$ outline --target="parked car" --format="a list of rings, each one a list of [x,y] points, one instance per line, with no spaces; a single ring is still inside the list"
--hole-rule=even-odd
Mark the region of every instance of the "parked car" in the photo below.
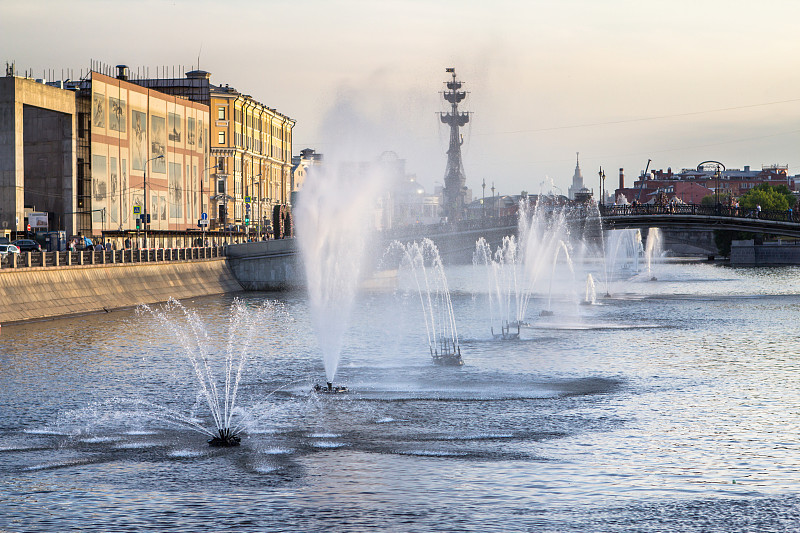
[[[5,259],[10,253],[14,253],[19,254],[20,250],[18,247],[12,244],[0,244],[0,258]]]
[[[22,252],[41,251],[41,246],[35,241],[31,239],[19,239],[12,242],[11,244],[15,245]]]

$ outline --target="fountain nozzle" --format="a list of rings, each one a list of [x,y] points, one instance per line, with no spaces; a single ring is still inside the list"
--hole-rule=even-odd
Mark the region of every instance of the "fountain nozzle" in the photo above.
[[[208,441],[209,446],[214,447],[234,447],[240,445],[241,439],[238,435],[234,434],[232,429],[228,428],[222,428],[218,430],[219,435],[213,438]]]

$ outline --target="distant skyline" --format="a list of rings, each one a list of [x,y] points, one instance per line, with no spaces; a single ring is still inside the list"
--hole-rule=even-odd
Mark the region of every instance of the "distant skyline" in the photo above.
[[[800,174],[800,68],[800,2],[768,0],[757,3],[732,0],[665,1],[581,0],[516,2],[440,1],[244,1],[230,6],[206,1],[124,1],[76,0],[69,3],[35,0],[26,2],[5,2],[0,8],[0,48],[20,73],[30,69],[37,78],[47,71],[87,71],[91,59],[149,70],[152,77],[158,67],[191,69],[199,67],[212,73],[212,84],[228,84],[296,120],[292,152],[311,147],[331,159],[377,159],[383,151],[394,151],[429,192],[444,179],[448,131],[436,114],[447,109],[441,97],[446,67],[454,67],[470,93],[463,108],[474,113],[464,132],[463,154],[467,184],[479,198],[483,179],[504,194],[538,191],[549,179],[566,195],[575,166],[575,152],[579,152],[586,186],[597,190],[599,166],[606,171],[606,190],[616,188],[618,169],[624,167],[628,186],[652,158],[651,169],[690,168],[707,159],[720,160],[730,168],[787,163],[791,174]]]

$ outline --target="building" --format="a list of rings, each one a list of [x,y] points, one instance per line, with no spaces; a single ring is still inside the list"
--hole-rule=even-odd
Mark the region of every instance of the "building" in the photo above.
[[[579,153],[576,152],[576,167],[573,176],[571,185],[568,189],[568,198],[571,200],[576,200],[576,195],[584,189],[586,189],[585,187],[583,178],[579,164]]]
[[[296,122],[288,117],[227,85],[219,86],[210,83],[211,74],[201,70],[194,70],[186,73],[184,78],[140,79],[134,83],[207,105],[210,111],[209,134],[209,147],[214,180],[214,192],[208,212],[212,228],[244,227],[259,232],[269,228],[274,206],[289,204],[292,187],[292,130]]]
[[[717,162],[707,162],[694,169],[683,169],[675,174],[670,167],[666,170],[653,170],[648,174],[642,172],[631,188],[624,187],[624,178],[623,169],[620,169],[620,187],[614,192],[618,204],[621,200],[632,204],[634,200],[640,203],[650,203],[663,194],[670,198],[685,203],[700,203],[703,197],[719,193],[720,197],[727,198],[739,197],[760,184],[775,186],[784,185],[791,190],[795,189],[794,181],[788,177],[788,165],[765,165],[759,170],[752,170],[748,165],[742,169],[725,169]]]
[[[128,81],[127,67],[119,66],[116,77],[91,71],[78,82],[50,82],[15,76],[12,67],[0,81],[0,155],[5,167],[0,172],[0,224],[5,229],[21,231],[26,229],[25,219],[30,212],[48,213],[48,230],[65,230],[68,235],[79,234],[98,236],[105,231],[135,230],[142,225],[139,215],[150,215],[149,230],[182,231],[195,226],[210,190],[206,173],[209,114],[208,106],[143,88]]]
[[[116,78],[95,72],[78,89],[77,208],[84,221],[78,226],[94,236],[110,230],[130,230],[145,226],[137,221],[139,213],[151,219],[147,229],[165,231],[183,231],[196,227],[212,193],[208,173],[208,139],[209,109],[206,105],[145,88],[128,80],[127,67],[119,65]]]
[[[306,148],[300,151],[300,155],[292,157],[291,184],[290,190],[293,192],[299,191],[303,187],[308,169],[314,166],[321,166],[323,162],[323,155],[318,153],[314,149]]]
[[[50,86],[30,78],[15,76],[12,65],[0,80],[0,229],[8,231],[25,231],[27,213],[35,211],[48,213],[51,227],[65,229],[70,235],[78,232],[76,192],[77,188],[76,151],[76,100],[74,92]]]

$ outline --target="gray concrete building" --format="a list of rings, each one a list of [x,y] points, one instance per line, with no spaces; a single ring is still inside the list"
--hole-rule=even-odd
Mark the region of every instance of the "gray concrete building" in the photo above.
[[[0,230],[24,230],[26,213],[34,211],[50,213],[51,227],[64,228],[69,235],[76,232],[76,164],[74,155],[76,150],[76,100],[73,92],[50,86],[32,79],[14,76],[8,73],[0,79]]]

